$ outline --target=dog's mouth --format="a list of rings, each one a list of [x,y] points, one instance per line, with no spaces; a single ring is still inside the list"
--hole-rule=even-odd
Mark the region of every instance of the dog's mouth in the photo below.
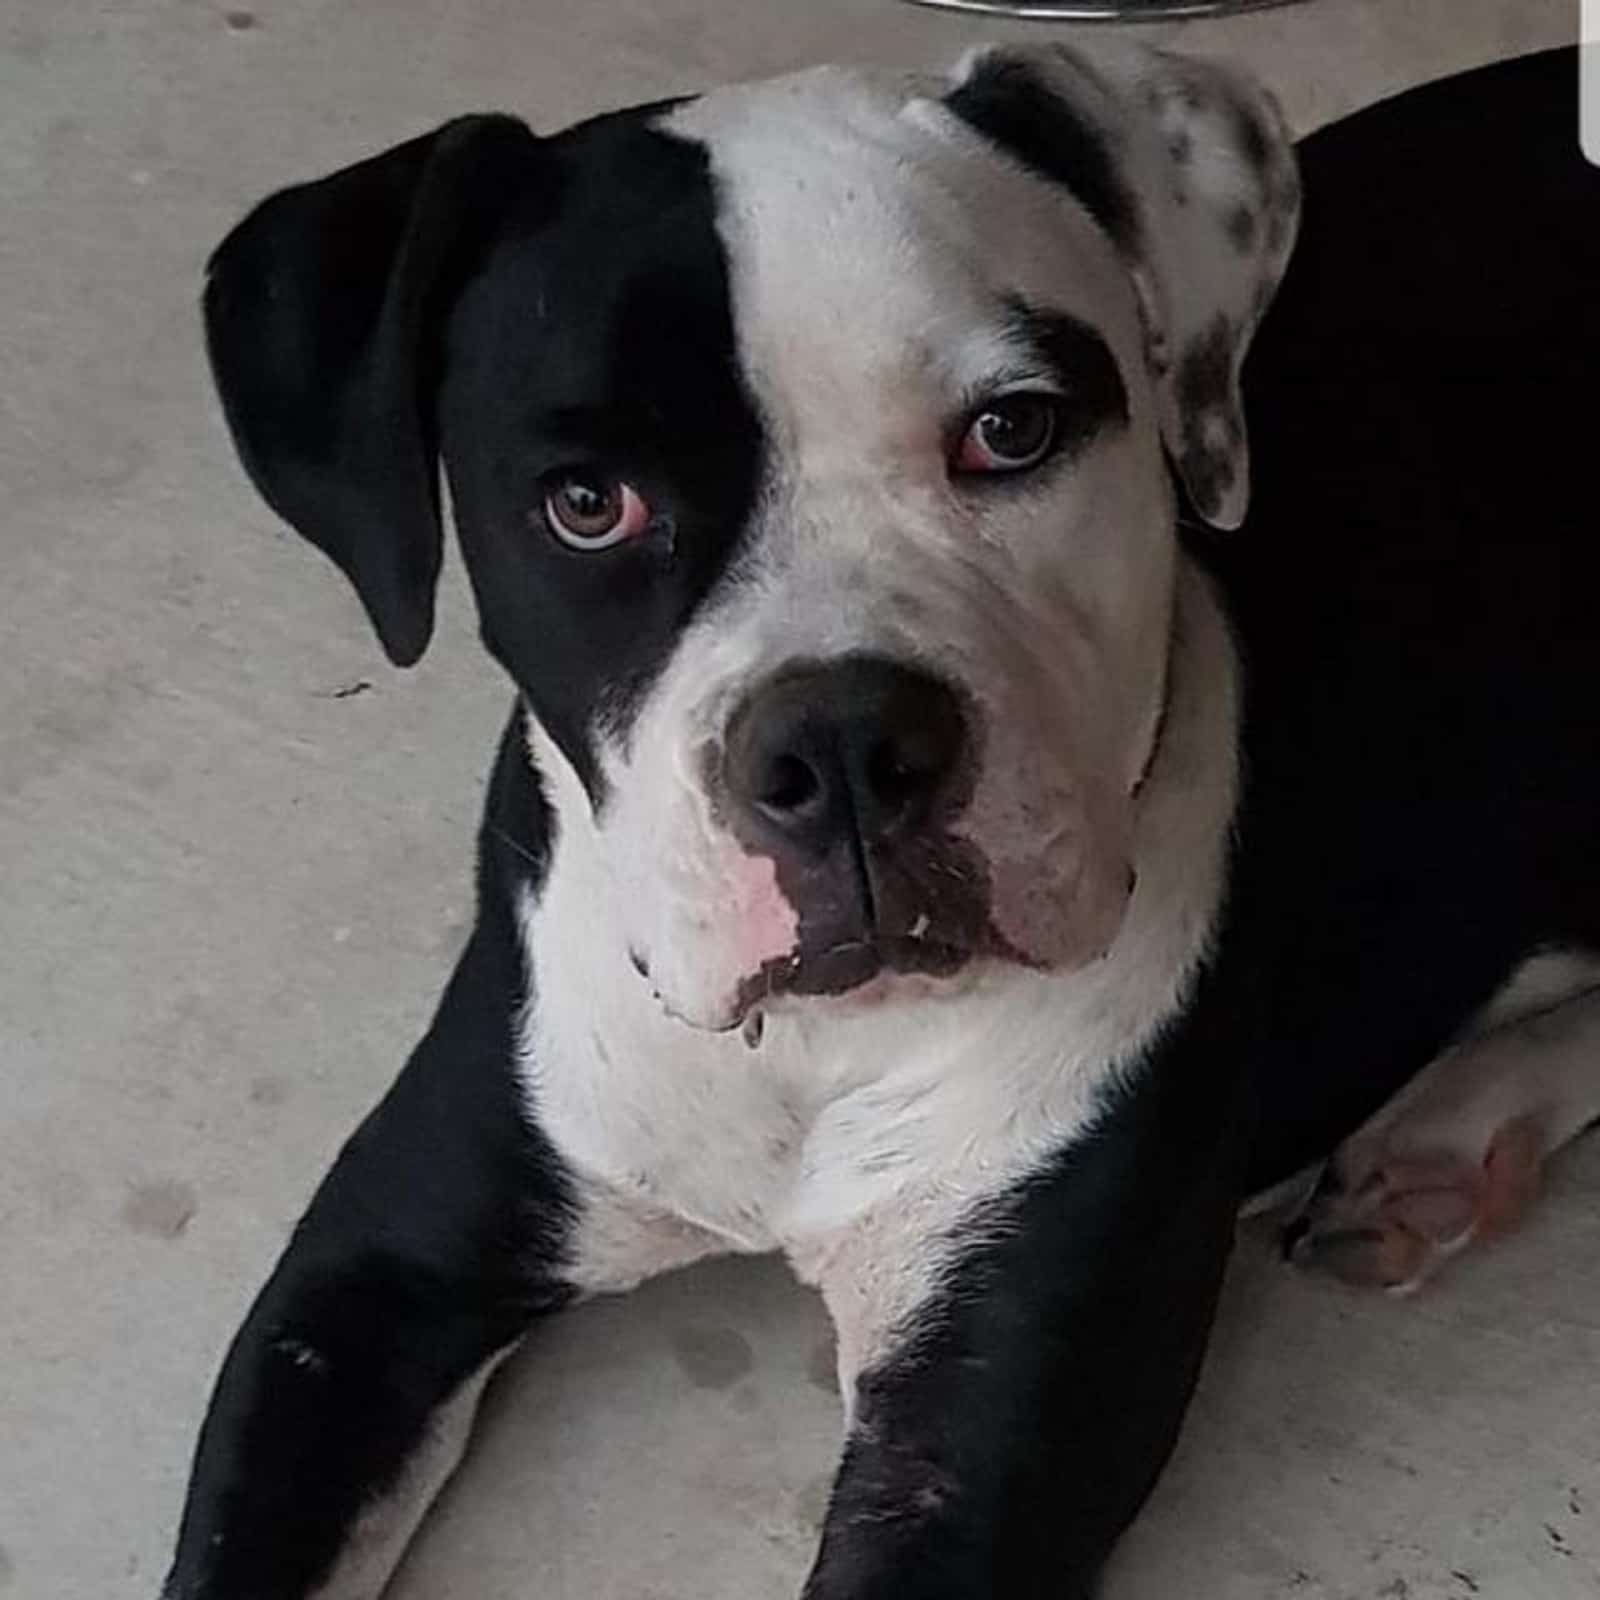
[[[976,849],[945,836],[928,835],[887,846],[858,846],[843,865],[826,866],[809,881],[799,872],[787,878],[799,912],[798,936],[793,949],[766,960],[739,983],[734,1010],[740,1021],[772,1000],[787,996],[820,998],[856,995],[870,986],[873,997],[886,997],[898,986],[889,981],[900,976],[948,980],[983,956],[1016,957],[990,919],[990,888],[985,864]]]
[[[783,996],[839,997],[859,991],[881,977],[918,975],[933,978],[951,978],[987,951],[972,945],[916,935],[865,934],[769,961],[740,985],[736,1008],[739,1022],[769,1000]]]
[[[767,960],[739,983],[730,1003],[713,1019],[692,1016],[679,1009],[654,983],[648,962],[636,952],[629,952],[634,971],[650,985],[655,999],[669,1017],[706,1032],[723,1033],[760,1026],[759,1018],[769,1004],[787,998],[885,1000],[902,987],[899,980],[928,980],[941,987],[987,958],[1030,964],[991,928],[980,941],[866,931]]]
[[[941,989],[962,973],[990,959],[1030,964],[992,922],[987,871],[975,851],[948,840],[885,851],[864,852],[845,870],[820,867],[808,882],[791,874],[788,882],[794,914],[792,942],[754,963],[708,1011],[680,1005],[671,985],[657,982],[646,954],[632,952],[633,964],[667,1015],[707,1032],[728,1032],[747,1025],[772,1003],[788,999],[825,1002],[850,997],[851,1005],[877,1003],[913,992],[920,997]]]

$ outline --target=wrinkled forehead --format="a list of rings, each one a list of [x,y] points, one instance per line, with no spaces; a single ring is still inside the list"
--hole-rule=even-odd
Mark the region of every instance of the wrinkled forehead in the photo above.
[[[770,82],[719,90],[676,110],[662,126],[704,145],[717,193],[718,228],[727,254],[736,321],[746,361],[759,376],[804,369],[808,393],[827,395],[830,366],[841,381],[923,375],[959,389],[983,384],[1014,355],[1018,309],[1065,313],[1100,331],[1120,358],[1131,356],[1138,325],[1132,291],[1108,241],[1072,197],[1017,165],[945,107],[936,79],[825,68]]]

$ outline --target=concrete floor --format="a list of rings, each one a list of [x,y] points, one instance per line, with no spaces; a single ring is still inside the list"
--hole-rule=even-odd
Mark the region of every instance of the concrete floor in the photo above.
[[[505,106],[552,127],[598,107],[828,58],[930,62],[1005,31],[879,0],[432,0],[9,0],[0,12],[0,579],[0,1597],[59,1600],[153,1595],[168,1551],[194,1431],[223,1344],[333,1150],[396,1068],[430,1009],[468,918],[468,852],[481,777],[507,696],[478,654],[454,571],[434,651],[412,675],[386,669],[344,586],[250,496],[229,452],[204,380],[193,304],[203,255],[250,201],[471,107]],[[1536,1224],[1408,1305],[1359,1298],[1287,1273],[1248,1235],[1192,1426],[1110,1587],[1114,1600],[1579,1599],[1600,1587],[1600,1144],[1566,1160]],[[809,1555],[838,1426],[821,1311],[770,1263],[724,1263],[572,1315],[501,1381],[474,1455],[411,1556],[402,1597],[761,1600],[794,1594]],[[1316,0],[1306,8],[1161,33],[1254,62],[1303,128],[1406,83],[1571,36],[1571,0]]]

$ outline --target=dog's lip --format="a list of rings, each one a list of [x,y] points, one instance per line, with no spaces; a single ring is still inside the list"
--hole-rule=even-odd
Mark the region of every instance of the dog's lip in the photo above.
[[[952,978],[986,956],[1029,964],[991,929],[988,938],[978,944],[914,935],[861,935],[771,960],[742,981],[728,1009],[712,1018],[694,1016],[675,1005],[651,980],[650,963],[636,950],[629,949],[630,966],[649,985],[652,996],[667,1017],[703,1033],[726,1034],[740,1030],[770,1001],[790,996],[805,998],[842,998],[856,993],[880,979],[889,984],[895,977]]]
[[[985,953],[996,953],[973,945],[919,935],[874,933],[844,939],[767,962],[741,984],[735,1007],[734,1028],[765,1001],[783,996],[838,997],[853,993],[881,976],[951,977]]]

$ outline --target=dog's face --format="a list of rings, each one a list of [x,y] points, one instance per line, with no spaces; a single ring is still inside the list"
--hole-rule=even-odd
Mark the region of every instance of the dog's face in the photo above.
[[[1107,948],[1130,889],[1129,811],[1161,727],[1175,546],[1167,455],[1201,516],[1231,526],[1243,515],[1246,475],[1237,368],[1293,238],[1295,171],[1277,118],[1261,97],[1217,69],[1146,53],[1098,60],[1045,51],[980,53],[947,82],[825,71],[602,119],[542,142],[508,119],[470,119],[334,178],[269,200],[219,251],[207,296],[213,359],[242,454],[269,500],[350,572],[392,656],[411,661],[427,640],[439,547],[435,457],[442,457],[487,643],[521,687],[557,820],[558,850],[581,850],[630,962],[671,1013],[698,1027],[725,1028],[771,996],[851,993],[884,974],[950,975],[992,960],[1069,969]]]

